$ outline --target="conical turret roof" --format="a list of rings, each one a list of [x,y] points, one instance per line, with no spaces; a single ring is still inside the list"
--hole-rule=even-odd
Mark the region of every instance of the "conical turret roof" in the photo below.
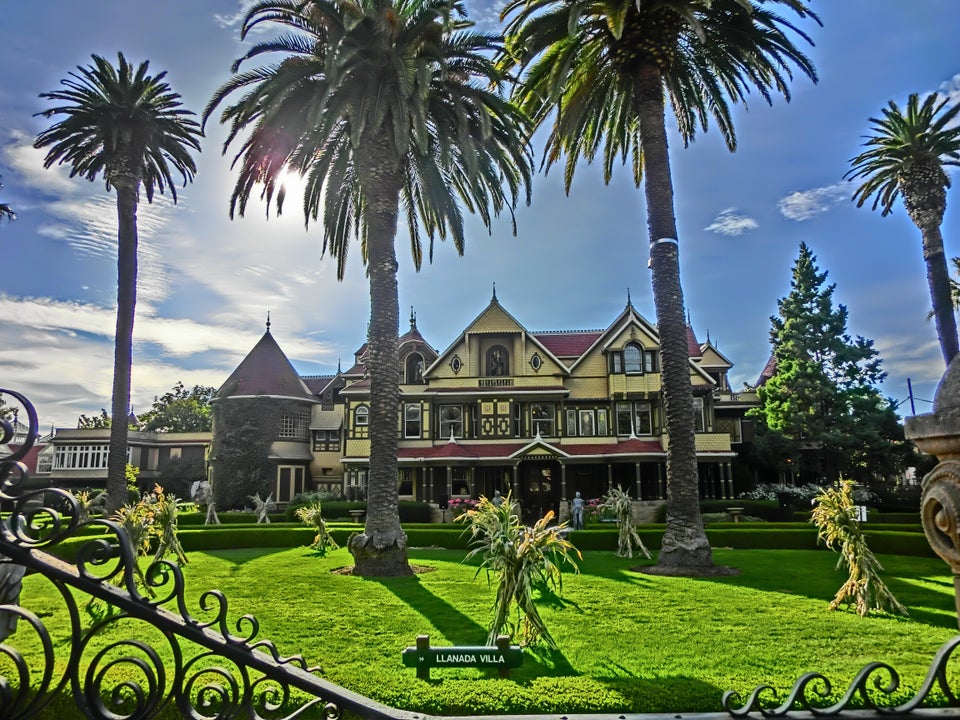
[[[217,397],[269,396],[308,400],[316,402],[316,398],[307,387],[271,334],[268,328],[259,341],[224,383],[217,392]]]

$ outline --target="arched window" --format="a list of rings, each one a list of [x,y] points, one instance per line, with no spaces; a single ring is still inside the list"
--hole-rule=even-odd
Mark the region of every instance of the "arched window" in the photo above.
[[[406,384],[423,384],[423,379],[424,361],[422,356],[418,353],[412,353],[406,358],[405,365],[405,372],[404,376]]]
[[[623,353],[624,361],[624,372],[629,374],[632,373],[643,373],[643,353],[641,348],[635,344],[628,344],[624,349]]]
[[[367,426],[369,423],[369,408],[364,405],[356,407],[354,414],[354,422],[355,426]]]
[[[505,347],[497,345],[490,348],[486,354],[486,376],[505,376],[509,375],[509,356]]]

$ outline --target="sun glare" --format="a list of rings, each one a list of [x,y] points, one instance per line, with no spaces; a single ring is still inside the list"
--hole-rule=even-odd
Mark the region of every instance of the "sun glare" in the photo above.
[[[286,201],[298,204],[302,204],[304,192],[306,188],[306,179],[294,171],[288,170],[283,170],[278,177],[278,190],[280,186],[285,187],[286,197]]]

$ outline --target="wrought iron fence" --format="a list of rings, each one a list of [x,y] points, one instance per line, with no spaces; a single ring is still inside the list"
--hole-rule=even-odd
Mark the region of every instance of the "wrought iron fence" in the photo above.
[[[217,589],[202,593],[195,611],[188,610],[184,577],[178,565],[161,559],[139,573],[136,553],[123,526],[111,519],[84,519],[76,498],[64,489],[31,486],[24,462],[38,435],[37,414],[28,399],[15,391],[0,389],[23,408],[30,422],[27,441],[0,461],[0,501],[8,510],[0,524],[0,720],[19,720],[50,715],[55,698],[70,697],[83,717],[110,720],[152,718],[170,709],[188,718],[295,718],[312,709],[328,720],[337,720],[346,714],[374,720],[432,720],[431,716],[392,708],[328,682],[299,655],[284,657],[270,640],[258,639],[259,625],[253,615],[241,615],[231,624],[228,599]],[[769,717],[869,716],[882,717],[941,715],[947,711],[922,708],[935,687],[957,708],[960,702],[950,685],[949,662],[960,641],[960,635],[938,650],[921,689],[909,702],[894,704],[900,680],[893,667],[877,661],[864,666],[838,702],[825,705],[833,690],[829,680],[816,672],[802,676],[782,701],[767,684],[758,686],[743,700],[730,691],[722,697],[723,713],[662,717],[696,717],[702,720],[755,715]],[[18,603],[23,573],[40,573],[55,586],[64,606],[56,612],[34,611]],[[11,442],[15,428],[0,417],[0,446]],[[603,720],[653,717],[639,714],[558,717]],[[100,616],[91,623],[83,598],[104,604]],[[169,668],[156,648],[165,643],[174,661]],[[48,628],[47,619],[59,620],[66,615],[64,627]],[[90,527],[102,532],[90,538]]]

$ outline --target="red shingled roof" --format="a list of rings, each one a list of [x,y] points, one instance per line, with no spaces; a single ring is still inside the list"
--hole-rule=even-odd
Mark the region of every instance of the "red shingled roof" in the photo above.
[[[543,333],[531,333],[531,335],[556,357],[561,358],[579,357],[591,347],[601,336],[604,332],[597,330],[590,331],[570,331]]]
[[[777,364],[775,356],[772,353],[756,382],[755,387],[759,387],[763,385],[776,374],[777,368]]]
[[[702,353],[700,344],[695,335],[693,328],[688,324],[686,327],[687,342],[688,348],[688,354],[690,358],[702,358]]]

